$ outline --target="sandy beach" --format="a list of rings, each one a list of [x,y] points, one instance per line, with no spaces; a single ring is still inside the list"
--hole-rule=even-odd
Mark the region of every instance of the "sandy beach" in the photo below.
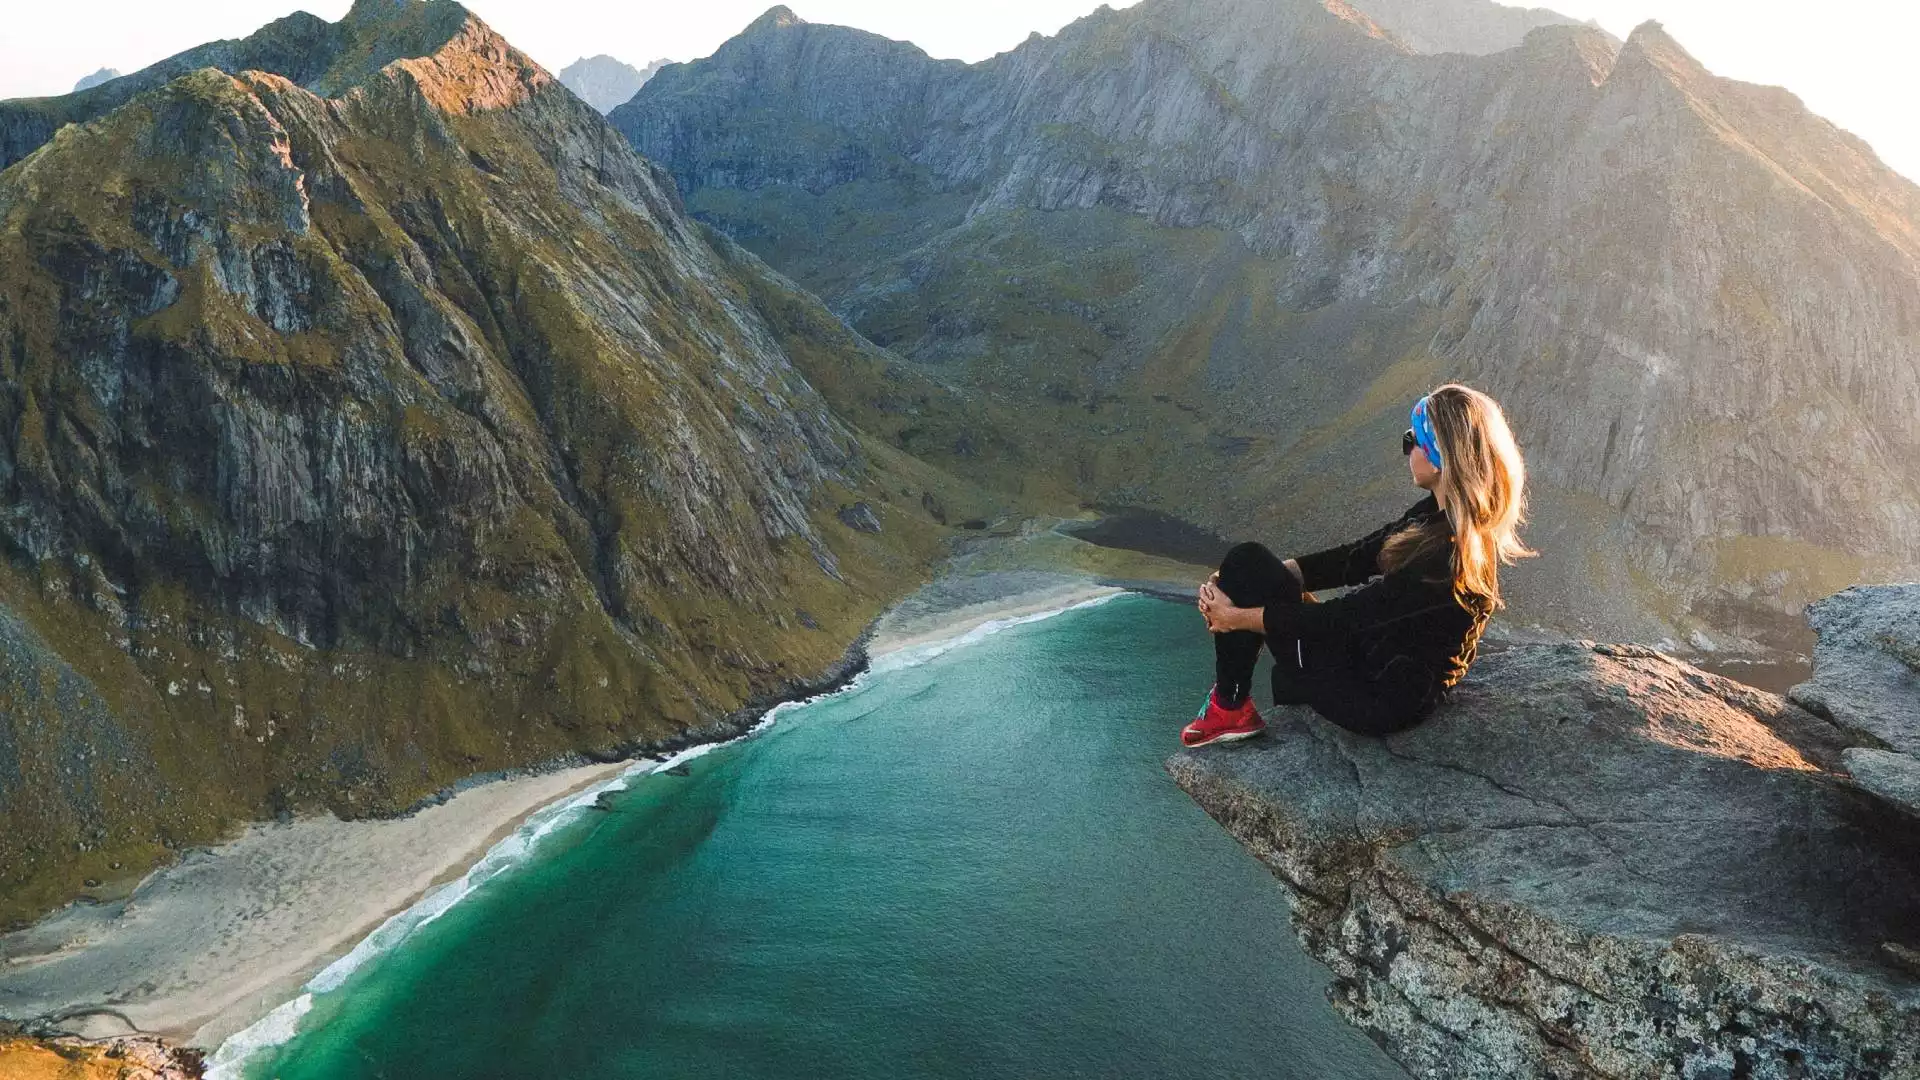
[[[208,1050],[298,995],[303,985],[389,918],[415,904],[437,884],[457,878],[540,808],[616,776],[629,764],[587,766],[478,785],[404,819],[346,822],[327,816],[252,825],[231,843],[195,851],[152,875],[122,902],[71,906],[28,929],[0,937],[0,1017],[56,1017],[65,1030],[93,1038],[143,1032]],[[1023,569],[942,576],[876,619],[868,649],[873,658],[959,636],[991,622],[1057,610],[1124,591],[1084,574]]]
[[[123,902],[72,906],[27,929],[0,938],[0,1016],[69,1016],[60,1026],[93,1038],[137,1030],[208,1050],[295,994],[303,983],[395,913],[417,902],[433,885],[457,877],[540,807],[621,773],[627,763],[586,766],[479,785],[404,819],[346,822],[328,816],[249,826],[240,838],[211,849],[199,849],[150,876]]]
[[[989,622],[1058,610],[1125,591],[1113,586],[1100,584],[1084,576],[1036,571],[1016,571],[939,579],[900,603],[878,621],[867,650],[871,659],[965,634]]]

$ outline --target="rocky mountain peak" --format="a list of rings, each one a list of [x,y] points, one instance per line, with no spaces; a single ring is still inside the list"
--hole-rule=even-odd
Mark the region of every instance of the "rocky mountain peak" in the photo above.
[[[1650,64],[1676,78],[1691,79],[1697,76],[1710,76],[1704,67],[1675,39],[1668,33],[1660,22],[1650,19],[1638,25],[1630,34],[1621,51],[1621,61],[1634,60]]]
[[[910,43],[899,43],[852,27],[809,23],[784,6],[775,6],[720,46],[711,59],[723,66],[740,63],[743,59],[777,54],[782,57],[779,66],[786,67],[802,53],[818,54],[821,62],[841,63],[873,48],[902,47],[918,52]],[[745,61],[756,67],[764,66],[765,60],[754,59]]]
[[[1368,14],[1345,0],[1322,0],[1323,5],[1327,11],[1335,17],[1351,24],[1372,38],[1390,41],[1404,48],[1410,48],[1394,34],[1377,22]]]
[[[806,20],[802,19],[786,5],[776,5],[768,10],[746,28],[742,33],[748,35],[763,33],[799,26],[807,25]]]
[[[460,9],[464,17],[458,31],[441,46],[426,55],[394,60],[387,70],[403,71],[412,77],[430,102],[447,113],[464,114],[479,110],[511,107],[527,99],[533,92],[556,83],[556,79],[477,17]]]
[[[338,39],[334,60],[321,78],[304,84],[322,96],[335,97],[364,82],[396,62],[434,57],[450,49],[455,55],[505,55],[510,48],[481,21],[455,0],[360,0],[333,29]]]
[[[1608,87],[1624,101],[1635,94],[1650,102],[1664,96],[1685,106],[1683,114],[1697,118],[1695,132],[1756,164],[1785,183],[1784,192],[1840,215],[1844,228],[1868,230],[1876,240],[1897,246],[1907,258],[1920,257],[1920,187],[1887,167],[1867,143],[1810,111],[1797,96],[1780,87],[1751,84],[1715,76],[1657,22],[1650,20],[1635,28],[1622,48]]]
[[[1621,43],[1592,24],[1584,24],[1548,9],[1515,7],[1487,0],[1354,0],[1357,7],[1415,51],[1426,53],[1448,53],[1487,54],[1519,46],[1529,33],[1539,28],[1586,25],[1602,34],[1610,54]]]
[[[386,18],[406,9],[426,6],[432,0],[355,0],[345,19],[350,22]]]
[[[1528,32],[1519,48],[1523,54],[1541,58],[1543,62],[1556,67],[1572,66],[1583,69],[1590,85],[1597,87],[1605,83],[1613,71],[1618,55],[1619,42],[1598,28],[1580,24],[1553,24],[1538,27]]]

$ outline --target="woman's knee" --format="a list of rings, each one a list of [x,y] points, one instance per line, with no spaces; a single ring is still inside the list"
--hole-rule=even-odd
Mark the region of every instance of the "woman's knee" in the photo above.
[[[1292,583],[1291,576],[1280,559],[1263,545],[1256,542],[1246,542],[1237,545],[1228,552],[1219,568],[1219,585],[1238,606],[1260,606],[1280,596],[1282,586]]]
[[[1281,560],[1262,544],[1250,541],[1237,544],[1224,557],[1219,567],[1221,578],[1243,581],[1264,581],[1272,577],[1276,570],[1284,571],[1284,565]]]
[[[1229,566],[1263,562],[1271,560],[1277,561],[1277,557],[1261,543],[1252,541],[1237,543],[1223,558],[1220,569],[1226,570]]]

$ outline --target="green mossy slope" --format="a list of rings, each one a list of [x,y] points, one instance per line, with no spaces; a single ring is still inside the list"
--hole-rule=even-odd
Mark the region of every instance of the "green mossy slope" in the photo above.
[[[862,342],[810,297],[686,219],[671,187],[589,108],[454,4],[357,7],[326,98],[277,74],[196,70],[58,135],[0,176],[0,544],[0,924],[142,872],[182,845],[209,842],[243,820],[321,807],[346,816],[395,813],[465,775],[579,755],[612,756],[679,739],[811,682],[834,667],[875,614],[926,579],[959,522],[1053,504],[1055,490],[1004,497],[908,453],[922,448],[904,427],[1000,442],[992,417],[962,418],[970,404]],[[434,51],[372,68],[374,59],[424,39]]]

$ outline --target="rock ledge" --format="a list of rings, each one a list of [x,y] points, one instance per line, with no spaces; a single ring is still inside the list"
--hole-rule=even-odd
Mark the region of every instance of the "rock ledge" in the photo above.
[[[1176,755],[1167,768],[1195,800],[1271,868],[1291,895],[1298,936],[1336,978],[1328,994],[1340,1012],[1421,1077],[1920,1077],[1920,826],[1899,807],[1848,777],[1842,763],[1908,757],[1861,744],[1859,729],[1641,647],[1579,643],[1519,647],[1486,656],[1429,723],[1384,741],[1351,736],[1302,709],[1278,709],[1263,740]],[[1827,640],[1920,591],[1920,585],[1879,592],[1823,626],[1814,684],[1836,660]]]

